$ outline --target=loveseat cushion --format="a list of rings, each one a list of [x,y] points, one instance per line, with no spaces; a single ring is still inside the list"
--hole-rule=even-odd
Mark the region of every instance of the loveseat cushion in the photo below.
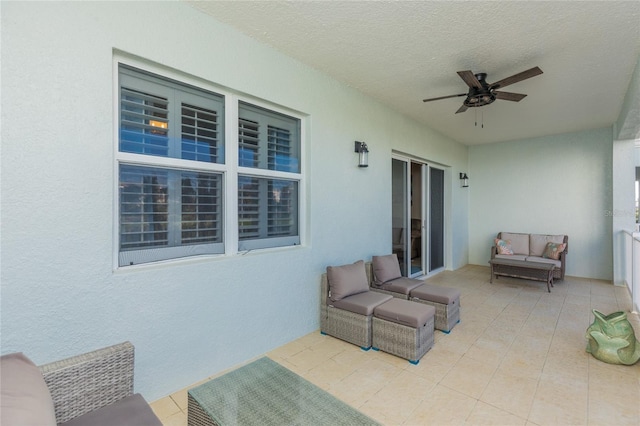
[[[494,256],[496,257],[494,258],[500,258],[504,259],[517,260],[525,261],[526,260],[528,256],[526,255],[506,255],[498,254]]]
[[[43,376],[37,366],[27,357],[22,353],[12,353],[0,357],[0,369],[2,376],[0,383],[0,424],[8,426],[14,425],[27,426],[33,425],[38,426],[56,425],[55,411],[52,398]]]
[[[383,256],[372,256],[373,282],[374,286],[381,286],[382,284],[401,277],[402,276],[399,265],[399,263],[396,253]]]
[[[409,295],[412,290],[424,284],[424,281],[419,280],[405,277],[400,277],[387,282],[383,284],[380,288],[383,290],[406,295]]]
[[[549,242],[556,243],[563,243],[564,239],[564,235],[549,235],[535,234],[531,234],[530,239],[529,254],[532,256],[543,256],[544,251],[546,247]]]
[[[515,254],[525,255],[529,255],[529,234],[515,233],[510,233],[502,232],[500,239],[505,240],[511,240],[511,248]]]
[[[162,426],[162,424],[145,400],[140,394],[134,394],[108,405],[75,418],[61,424],[60,426],[118,426],[125,425],[148,426]]]
[[[329,286],[331,301],[337,301],[349,296],[370,290],[364,262],[361,260],[352,264],[339,266],[331,266],[327,267],[327,278]]]
[[[557,260],[546,258],[534,256],[527,256],[525,261],[532,262],[543,263],[547,263],[554,264],[556,267],[561,268],[562,264],[560,260]]]
[[[372,315],[375,307],[394,298],[390,295],[389,295],[373,291],[366,291],[336,301],[330,304],[336,308],[346,310],[358,314],[366,316]]]

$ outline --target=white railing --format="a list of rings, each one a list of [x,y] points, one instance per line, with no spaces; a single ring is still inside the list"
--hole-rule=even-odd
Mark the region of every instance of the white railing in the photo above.
[[[624,262],[624,280],[631,294],[632,303],[631,312],[637,313],[640,312],[640,233],[634,233],[627,231],[623,231],[624,247],[624,252],[621,254]]]

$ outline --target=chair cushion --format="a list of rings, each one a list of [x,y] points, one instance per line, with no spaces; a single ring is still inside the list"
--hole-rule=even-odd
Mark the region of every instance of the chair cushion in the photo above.
[[[544,251],[548,243],[551,242],[561,244],[564,240],[564,235],[550,235],[534,234],[530,234],[530,243],[529,254],[532,256],[543,256]]]
[[[566,249],[566,244],[560,243],[548,242],[541,257],[550,259],[559,260],[561,253]]]
[[[514,254],[529,255],[529,234],[515,233],[510,233],[502,232],[500,239],[505,240],[511,240],[511,249],[513,250]]]
[[[37,366],[27,357],[22,353],[12,353],[0,357],[0,369],[2,376],[0,383],[0,424],[9,426],[14,425],[27,426],[32,425],[37,426],[56,425],[55,411],[52,398],[43,376]]]
[[[419,299],[447,305],[453,303],[460,298],[460,291],[454,288],[437,286],[426,284],[424,284],[411,291],[411,296]]]
[[[369,290],[368,280],[364,262],[361,260],[352,264],[340,266],[331,266],[327,267],[327,278],[329,286],[330,296],[331,301],[336,301],[352,295],[367,291]]]
[[[399,265],[399,263],[396,253],[383,256],[372,256],[373,274],[373,284],[379,286],[387,282],[402,276]]]
[[[392,280],[385,283],[380,287],[382,290],[408,295],[410,294],[410,291],[424,284],[424,281],[419,280],[405,277],[401,277]]]
[[[432,306],[400,299],[394,298],[374,308],[374,316],[381,319],[397,323],[415,328],[423,327],[435,314],[435,308]]]
[[[366,291],[335,301],[331,305],[337,308],[349,311],[358,314],[368,316],[373,314],[375,307],[394,298],[390,295],[371,291]]]
[[[61,426],[116,426],[125,425],[148,426],[162,426],[162,424],[145,400],[140,394],[134,394],[108,405],[75,418],[61,424]]]

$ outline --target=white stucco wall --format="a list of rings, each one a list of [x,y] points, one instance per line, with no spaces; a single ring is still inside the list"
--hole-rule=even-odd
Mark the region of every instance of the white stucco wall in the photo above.
[[[470,147],[470,189],[469,262],[475,264],[486,265],[490,257],[490,248],[497,233],[501,231],[552,234],[565,234],[569,236],[569,253],[567,259],[566,275],[612,280],[612,183],[612,129],[603,129],[525,140]]]
[[[635,68],[630,78],[629,86],[624,99],[620,113],[616,122],[616,127],[617,133],[615,138],[619,140],[631,140],[640,139],[640,56]]]
[[[320,274],[327,265],[351,262],[391,251],[391,148],[448,166],[447,173],[447,267],[455,269],[468,263],[468,191],[459,187],[456,175],[468,169],[468,149],[384,107],[377,102],[209,18],[182,2],[1,2],[2,71],[1,248],[1,353],[23,351],[39,364],[130,339],[136,347],[136,389],[151,401],[317,329]],[[198,78],[309,114],[307,245],[298,248],[168,263],[113,271],[114,233],[114,49]],[[353,140],[365,140],[371,149],[369,169],[358,169]]]

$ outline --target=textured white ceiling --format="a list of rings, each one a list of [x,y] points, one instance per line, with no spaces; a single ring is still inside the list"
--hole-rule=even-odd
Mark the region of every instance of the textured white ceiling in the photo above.
[[[635,66],[640,55],[640,0],[621,2],[606,1],[594,2],[558,1],[546,2],[498,1],[494,2],[368,1],[188,1],[196,8],[258,40],[355,88],[456,140],[469,145],[527,138],[611,126],[617,119]],[[487,81],[491,83],[535,66],[539,66],[545,74],[509,86],[503,90],[529,95],[518,103],[499,100],[490,105],[454,114],[465,98],[454,98],[426,103],[421,99],[467,92],[467,87],[455,71],[487,72]]]

